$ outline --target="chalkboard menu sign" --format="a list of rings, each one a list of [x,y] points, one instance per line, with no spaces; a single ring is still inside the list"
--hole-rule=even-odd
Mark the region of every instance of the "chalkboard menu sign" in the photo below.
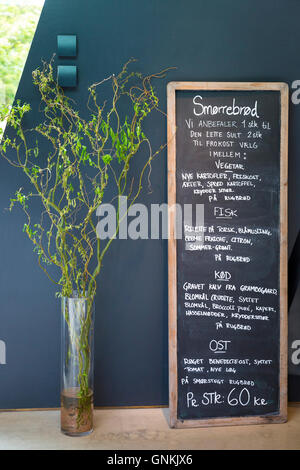
[[[288,86],[283,83],[171,82],[168,86],[168,192],[169,214],[169,349],[170,427],[193,427],[214,425],[255,424],[286,421],[287,411],[287,158]]]

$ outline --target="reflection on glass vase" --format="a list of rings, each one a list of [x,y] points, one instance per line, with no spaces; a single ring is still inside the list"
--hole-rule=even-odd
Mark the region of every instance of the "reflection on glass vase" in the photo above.
[[[92,299],[79,297],[74,292],[72,297],[62,297],[62,340],[61,393],[61,431],[65,434],[72,436],[82,436],[91,433],[93,429],[93,400],[94,336],[94,304]]]

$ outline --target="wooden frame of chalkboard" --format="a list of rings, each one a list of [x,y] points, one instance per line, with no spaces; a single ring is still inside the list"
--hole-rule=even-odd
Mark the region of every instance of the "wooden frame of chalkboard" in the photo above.
[[[169,215],[168,266],[169,328],[169,419],[170,428],[187,428],[213,426],[240,425],[274,423],[281,423],[287,421],[287,258],[287,194],[288,160],[288,84],[276,82],[169,82],[167,90],[168,126],[168,193]],[[279,112],[280,146],[280,167],[279,184],[280,188],[279,207],[279,252],[278,267],[280,316],[279,321],[279,356],[278,360],[279,371],[278,412],[267,414],[262,413],[244,416],[229,416],[222,414],[208,418],[199,416],[185,419],[178,415],[178,328],[178,318],[177,307],[178,299],[177,274],[177,242],[175,234],[176,218],[174,207],[177,202],[176,191],[176,129],[176,95],[178,91],[190,91],[194,92],[215,91],[245,92],[254,91],[272,91],[279,92],[280,103]]]

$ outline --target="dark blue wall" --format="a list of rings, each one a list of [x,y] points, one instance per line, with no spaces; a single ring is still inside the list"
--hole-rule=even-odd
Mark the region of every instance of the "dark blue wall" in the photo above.
[[[151,73],[167,66],[177,66],[168,75],[168,80],[255,81],[283,81],[290,84],[300,78],[299,55],[300,33],[300,2],[295,0],[87,0],[46,0],[45,5],[22,77],[17,97],[32,103],[34,110],[28,123],[38,120],[38,96],[31,83],[31,71],[39,65],[42,58],[48,61],[56,50],[56,34],[78,34],[78,58],[69,62],[79,65],[79,86],[69,93],[84,110],[87,86],[119,71],[121,65],[131,56],[140,60],[138,66],[143,73]],[[100,278],[96,306],[96,329],[95,396],[96,405],[160,405],[168,403],[167,326],[167,245],[161,241],[117,241],[108,255]],[[38,267],[31,244],[21,231],[24,221],[21,212],[8,213],[5,209],[9,204],[9,198],[22,184],[11,167],[1,162],[0,208],[1,218],[0,249],[1,256],[0,285],[0,338],[7,344],[7,364],[0,366],[0,408],[50,407],[59,405],[60,315],[59,303],[54,297],[55,291]],[[291,105],[290,120],[290,210],[289,238],[291,251],[300,227],[298,180],[300,176],[299,152],[300,148],[300,106]],[[148,204],[166,202],[166,152],[153,165],[152,180],[153,194],[144,193],[140,201]],[[154,145],[166,141],[166,129],[160,118],[151,129]],[[162,108],[166,109],[166,81],[157,84]]]

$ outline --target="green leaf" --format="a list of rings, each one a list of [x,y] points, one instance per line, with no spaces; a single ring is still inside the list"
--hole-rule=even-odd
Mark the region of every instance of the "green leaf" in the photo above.
[[[112,162],[112,156],[109,154],[107,154],[103,156],[102,157],[103,162],[107,165],[110,164],[111,160]]]

